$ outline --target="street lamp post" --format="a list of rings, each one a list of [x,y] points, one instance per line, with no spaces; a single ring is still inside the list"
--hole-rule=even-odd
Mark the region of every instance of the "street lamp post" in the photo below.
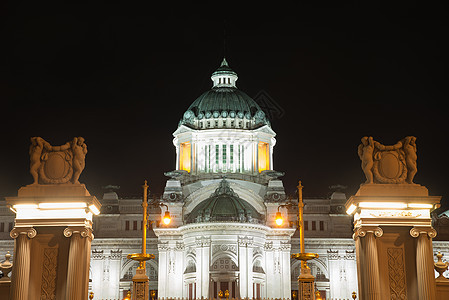
[[[299,231],[300,247],[300,253],[295,253],[291,254],[291,258],[293,258],[301,260],[300,273],[298,280],[298,289],[299,287],[298,296],[298,300],[317,300],[316,296],[320,297],[319,296],[319,291],[316,295],[315,290],[314,276],[311,273],[311,269],[307,266],[307,261],[319,257],[316,253],[305,253],[304,231],[304,227],[303,210],[304,205],[303,201],[302,192],[303,187],[300,180],[297,189],[298,187],[298,216],[297,227]],[[279,206],[276,214],[275,221],[278,226],[282,225],[283,221],[282,216],[279,210],[280,207],[290,207],[294,205],[292,203],[288,203]]]
[[[132,294],[132,300],[147,300],[149,297],[149,279],[146,273],[146,261],[155,258],[155,255],[146,253],[146,248],[147,228],[152,222],[148,220],[148,187],[146,179],[143,188],[143,200],[142,204],[143,210],[142,235],[142,249],[141,253],[130,254],[126,257],[139,262],[139,266],[136,271],[136,273],[132,279],[133,283]],[[170,222],[170,215],[167,207],[163,220],[164,224],[168,225]],[[160,203],[150,205],[154,206],[165,206],[167,205]]]

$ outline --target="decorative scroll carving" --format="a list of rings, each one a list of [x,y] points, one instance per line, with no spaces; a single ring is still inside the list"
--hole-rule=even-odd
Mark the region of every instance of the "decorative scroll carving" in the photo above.
[[[236,246],[236,245],[219,244],[217,245],[213,245],[213,251],[214,255],[219,252],[230,252],[235,254],[237,253]]]
[[[273,250],[273,243],[271,240],[270,242],[266,242],[264,245],[264,248],[267,252],[267,250],[270,251],[268,250]]]
[[[243,247],[247,247],[252,245],[253,243],[253,239],[252,237],[244,236],[245,237],[239,236],[238,241],[239,246]]]
[[[92,252],[92,259],[103,259],[104,257],[103,252],[104,254],[104,250],[99,250],[93,249]]]
[[[33,178],[33,184],[57,184],[70,183],[79,184],[79,177],[85,166],[85,157],[87,153],[87,147],[82,137],[75,137],[72,141],[60,146],[53,146],[51,145],[41,137],[32,137],[29,151],[30,159],[30,173]]]
[[[74,234],[80,234],[81,237],[86,238],[86,237],[90,239],[92,241],[94,238],[94,236],[92,232],[92,229],[87,227],[68,227],[64,229],[63,233],[65,237],[70,237]]]
[[[394,145],[386,146],[376,141],[371,137],[364,136],[361,140],[362,143],[358,146],[358,154],[362,162],[361,166],[366,178],[366,183],[372,184],[373,183],[402,184],[404,183],[413,184],[413,179],[417,172],[416,137],[409,136],[399,141]]]
[[[403,248],[387,248],[388,264],[389,281],[390,291],[390,299],[407,299],[406,288],[406,278],[404,258],[404,253]]]
[[[10,233],[11,238],[15,239],[21,234],[26,234],[30,239],[34,238],[37,234],[37,231],[33,228],[32,227],[26,228],[28,227],[23,228],[19,227],[15,227]]]
[[[118,249],[119,250],[111,250],[111,253],[110,258],[114,260],[116,260],[121,259],[122,255],[122,250]]]
[[[327,251],[328,255],[328,259],[331,260],[339,260],[341,258],[338,252],[338,250],[334,250],[330,249],[328,250]]]
[[[41,294],[40,299],[47,299],[51,300],[56,299],[56,288],[57,270],[58,252],[58,248],[45,248],[43,255],[43,264],[42,275]]]
[[[368,227],[360,227],[354,230],[353,239],[355,240],[359,237],[365,237],[367,233],[373,233],[376,237],[380,238],[383,234],[383,232],[382,228],[378,227],[370,227],[366,226]]]
[[[202,236],[203,237],[196,237],[196,242],[197,246],[204,247],[210,247],[211,241],[210,237],[206,237]]]
[[[416,238],[417,237],[421,234],[426,234],[431,238],[435,238],[437,234],[436,230],[431,227],[414,227],[410,230],[410,234],[411,236]]]
[[[161,250],[163,251],[167,251],[169,249],[168,242],[168,241],[163,242],[162,240],[161,242],[159,242],[158,246],[158,250],[161,251]]]

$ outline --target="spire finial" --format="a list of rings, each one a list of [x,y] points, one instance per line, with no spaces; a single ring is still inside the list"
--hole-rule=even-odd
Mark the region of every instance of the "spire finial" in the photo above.
[[[228,66],[228,64],[225,57],[224,57],[222,62],[220,66],[222,67],[223,66]]]

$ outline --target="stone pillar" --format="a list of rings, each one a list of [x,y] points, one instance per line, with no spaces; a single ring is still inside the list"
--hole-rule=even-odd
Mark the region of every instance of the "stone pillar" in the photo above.
[[[358,263],[357,267],[360,274],[364,279],[363,281],[359,281],[359,289],[364,295],[364,299],[375,300],[381,300],[381,295],[379,265],[376,237],[381,237],[383,234],[383,230],[379,227],[363,227],[356,229],[354,236],[356,242],[358,253],[356,254],[364,257],[364,265]],[[364,242],[356,240],[364,237]]]
[[[158,297],[160,298],[164,298],[168,297],[168,293],[169,291],[167,287],[169,283],[168,278],[167,280],[168,272],[168,259],[167,254],[168,246],[168,242],[164,242],[160,241],[158,245]]]
[[[252,266],[250,271],[249,266],[252,262],[252,256],[248,258],[248,254],[253,252],[252,249],[249,252],[248,246],[252,245],[252,240],[246,236],[244,237],[239,237],[238,240],[239,251],[238,252],[239,256],[240,286],[239,291],[240,289],[240,298],[247,298],[252,297],[252,277],[249,276],[252,274]]]
[[[64,231],[64,236],[70,238],[70,244],[68,260],[67,281],[66,300],[80,300],[85,299],[88,294],[89,270],[91,242],[93,238],[92,229],[87,227],[67,227]]]
[[[201,284],[201,293],[199,296],[197,293],[197,298],[202,298],[200,297],[207,298],[209,295],[209,285],[210,279],[209,281],[210,276],[209,276],[210,254],[210,243],[211,245],[210,239],[203,239],[202,250],[202,254],[203,258],[201,267],[202,271],[202,276],[200,286]]]
[[[210,256],[210,248],[211,242],[210,238],[204,237],[197,237],[196,240],[197,247],[196,250],[196,283],[196,298],[209,298],[209,290],[210,278],[209,274]]]
[[[419,299],[436,299],[436,293],[433,257],[432,240],[436,235],[435,229],[431,228],[425,228],[413,227],[410,231],[410,236],[417,238],[416,255],[417,277],[417,282]]]
[[[283,243],[281,242],[280,252],[281,268],[281,293],[280,297],[286,299],[291,298],[291,283],[290,258],[291,246],[289,242]]]
[[[11,290],[10,297],[14,300],[28,300],[29,298],[30,267],[31,251],[31,239],[37,235],[37,231],[33,227],[26,228],[16,227],[11,231],[10,236],[15,239],[15,251],[12,275]]]

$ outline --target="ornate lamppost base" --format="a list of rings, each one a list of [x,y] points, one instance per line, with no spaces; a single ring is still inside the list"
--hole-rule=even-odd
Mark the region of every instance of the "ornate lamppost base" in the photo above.
[[[134,260],[139,261],[139,267],[137,268],[136,273],[132,279],[133,283],[132,294],[132,300],[145,300],[149,299],[149,279],[146,274],[145,261],[156,258],[153,254],[143,253],[137,253],[133,254],[129,254],[127,257]]]

